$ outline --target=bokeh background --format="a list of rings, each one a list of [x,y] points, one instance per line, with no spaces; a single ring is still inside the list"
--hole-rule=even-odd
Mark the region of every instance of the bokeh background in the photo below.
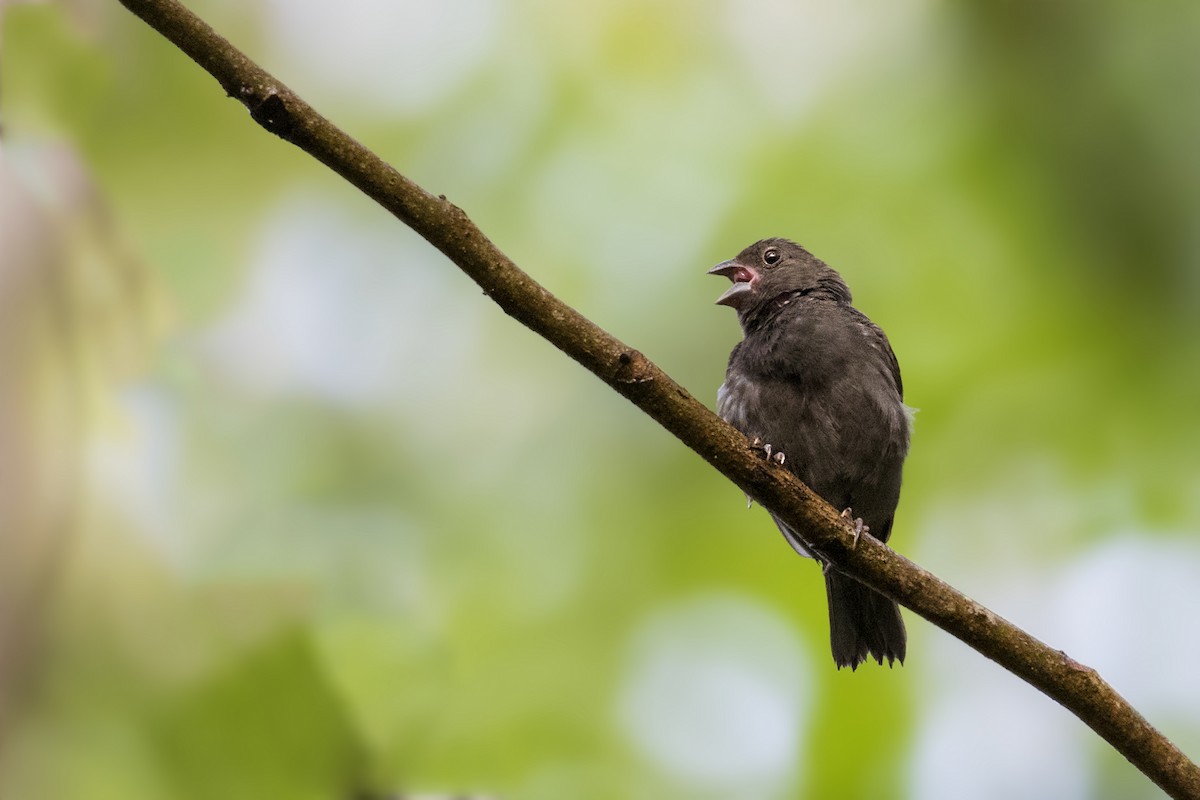
[[[456,792],[508,798],[1151,798],[1159,793],[1069,714],[948,636],[911,616],[909,664],[835,672],[828,653],[823,587],[814,564],[795,557],[761,510],[623,400],[503,314],[434,250],[308,157],[259,130],[211,79],[113,0],[0,7],[0,796],[7,798],[339,798]],[[190,6],[317,107],[434,193],[445,193],[544,285],[666,368],[700,398],[712,398],[739,330],[705,269],[765,235],[791,236],[843,271],[861,307],[890,333],[918,419],[894,541],[896,548],[1104,675],[1193,757],[1200,756],[1200,432],[1200,4],[1095,0],[978,2],[410,0],[338,2],[195,0]]]

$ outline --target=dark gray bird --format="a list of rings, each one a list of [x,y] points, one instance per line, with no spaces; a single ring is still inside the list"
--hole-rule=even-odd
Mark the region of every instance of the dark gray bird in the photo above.
[[[745,336],[731,352],[725,380],[717,395],[720,415],[766,450],[830,504],[861,520],[875,538],[888,541],[900,492],[902,467],[908,449],[912,411],[905,406],[898,362],[883,331],[851,305],[851,293],[839,274],[793,241],[778,238],[759,241],[708,272],[731,279],[733,285],[715,302],[735,308]],[[832,654],[837,665],[855,668],[870,656],[879,663],[905,660],[906,632],[896,603],[832,568],[808,551],[801,538],[778,519],[774,521],[799,554],[817,558],[823,567],[828,597]]]

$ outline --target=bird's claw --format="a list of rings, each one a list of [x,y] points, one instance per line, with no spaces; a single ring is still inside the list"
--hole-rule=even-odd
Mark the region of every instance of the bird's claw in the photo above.
[[[764,443],[760,438],[755,437],[751,444],[752,448],[763,452],[767,461],[773,461],[780,466],[784,465],[786,458],[785,454],[781,451],[776,450],[770,443]]]
[[[853,535],[853,547],[857,548],[861,535],[870,531],[869,527],[865,524],[861,518],[853,517],[853,513],[850,508],[846,508],[841,513],[840,517],[850,525]]]

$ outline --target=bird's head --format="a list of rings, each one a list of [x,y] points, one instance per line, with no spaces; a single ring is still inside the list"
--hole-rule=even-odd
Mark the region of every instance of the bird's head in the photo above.
[[[838,273],[796,243],[782,238],[763,239],[746,248],[734,258],[723,262],[708,270],[708,274],[723,276],[730,279],[733,285],[717,299],[716,303],[734,308],[743,320],[770,304],[796,295],[819,294],[835,300],[851,302],[850,292]]]

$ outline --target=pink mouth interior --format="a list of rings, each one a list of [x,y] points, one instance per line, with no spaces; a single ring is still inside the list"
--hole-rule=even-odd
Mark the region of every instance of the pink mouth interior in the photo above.
[[[730,276],[730,278],[733,283],[750,283],[755,276],[753,271],[745,267],[738,267]]]

